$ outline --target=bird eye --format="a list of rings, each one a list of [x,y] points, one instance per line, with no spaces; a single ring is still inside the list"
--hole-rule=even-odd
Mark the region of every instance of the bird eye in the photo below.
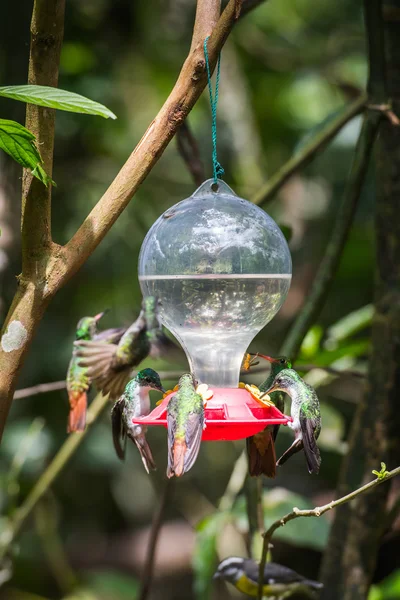
[[[281,358],[280,362],[281,364],[285,364],[285,359],[283,358]]]

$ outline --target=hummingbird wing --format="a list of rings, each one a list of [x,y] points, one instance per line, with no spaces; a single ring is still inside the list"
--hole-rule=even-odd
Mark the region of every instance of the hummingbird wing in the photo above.
[[[126,331],[127,327],[122,327],[120,328],[110,328],[105,330],[98,333],[93,336],[93,340],[98,341],[102,341],[114,344],[118,344],[120,340]]]
[[[111,412],[113,443],[118,457],[123,461],[125,457],[126,443],[126,434],[125,427],[123,423],[122,415],[125,403],[125,399],[123,395],[114,405]],[[121,444],[121,440],[123,441],[123,445]]]
[[[80,357],[79,364],[87,368],[89,377],[95,382],[97,387],[104,395],[109,393],[111,399],[118,398],[123,392],[128,381],[129,381],[132,368],[138,365],[148,354],[150,348],[149,344],[143,343],[142,339],[146,326],[142,312],[138,318],[125,332],[120,339],[118,345],[102,341],[81,341],[75,342],[77,356]]]
[[[202,407],[201,413],[192,413],[189,417],[186,430],[186,445],[187,449],[185,453],[184,464],[184,473],[190,470],[196,461],[200,448],[204,423],[204,408],[202,404],[201,409]],[[202,399],[201,403],[203,403]]]
[[[316,442],[316,435],[318,438],[320,427],[320,420],[319,416],[310,417],[309,413],[304,410],[303,405],[300,409],[300,414],[299,418],[305,455],[309,473],[312,474],[318,474],[321,462],[320,452]]]

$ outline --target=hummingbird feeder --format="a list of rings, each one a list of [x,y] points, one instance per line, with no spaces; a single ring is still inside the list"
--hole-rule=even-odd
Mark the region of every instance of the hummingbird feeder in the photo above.
[[[159,297],[160,305],[160,318],[163,324],[180,342],[187,356],[191,370],[198,382],[207,384],[214,394],[205,407],[206,426],[203,433],[203,440],[232,440],[244,438],[261,431],[268,425],[288,423],[289,419],[276,408],[256,400],[248,390],[238,388],[241,363],[248,346],[257,333],[275,316],[285,300],[291,282],[291,257],[285,238],[274,220],[257,206],[239,197],[221,179],[216,183],[211,179],[204,182],[192,196],[178,203],[161,215],[149,231],[142,245],[139,261],[139,280],[143,294]],[[166,426],[166,409],[171,393],[149,415],[135,419],[137,423]]]

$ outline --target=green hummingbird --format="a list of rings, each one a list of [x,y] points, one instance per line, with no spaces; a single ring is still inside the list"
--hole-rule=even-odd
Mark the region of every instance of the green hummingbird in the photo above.
[[[132,419],[149,414],[150,410],[150,404],[149,391],[152,389],[164,392],[160,378],[157,372],[149,368],[147,368],[138,372],[136,376],[128,382],[123,393],[114,405],[111,413],[113,441],[116,452],[119,458],[123,460],[125,456],[126,442],[128,436],[136,445],[138,449],[146,471],[149,473],[149,469],[155,470],[156,466],[149,446],[145,436],[148,427],[132,423]]]
[[[167,477],[170,478],[174,475],[178,477],[189,471],[196,461],[200,447],[204,425],[204,402],[202,396],[196,392],[196,384],[193,375],[189,373],[181,376],[178,383],[179,388],[175,395],[169,400],[167,408],[168,448],[168,458]]]
[[[269,425],[262,431],[250,437],[246,438],[246,445],[249,463],[249,472],[251,476],[259,476],[263,474],[268,477],[274,478],[276,474],[276,463],[275,442],[279,429],[280,425]],[[258,353],[253,356],[262,358],[270,362],[271,368],[269,375],[259,387],[260,392],[266,392],[271,386],[277,374],[281,371],[292,366],[290,360],[284,356],[280,356],[275,358]],[[284,396],[281,392],[276,392],[271,394],[271,400],[280,411],[284,413]]]
[[[287,393],[292,398],[291,413],[294,422],[287,424],[295,432],[295,439],[293,443],[280,458],[277,462],[278,466],[282,465],[294,454],[304,448],[305,455],[309,473],[314,474],[318,474],[321,462],[320,452],[316,443],[321,431],[321,419],[320,404],[316,393],[314,389],[302,379],[296,371],[292,369],[283,369],[275,378],[271,386],[266,390],[265,394],[269,394],[273,392],[280,391]]]
[[[125,332],[117,344],[110,344],[100,341],[76,341],[77,354],[80,358],[79,364],[87,368],[89,376],[93,379],[97,387],[104,394],[110,393],[110,398],[115,399],[121,395],[131,374],[132,369],[141,363],[146,357],[151,356],[157,358],[163,353],[162,344],[165,343],[169,357],[173,348],[179,352],[179,348],[162,332],[158,314],[158,300],[152,296],[147,296],[142,303],[142,309],[137,319]]]
[[[70,407],[67,429],[68,433],[75,431],[84,431],[86,423],[87,395],[90,387],[91,381],[87,368],[80,365],[76,351],[73,351],[67,372],[66,383]],[[92,317],[88,316],[79,320],[76,331],[76,340],[83,341],[96,340],[100,339],[108,343],[117,342],[125,331],[123,328],[115,329],[109,329],[99,333],[97,331],[98,322],[102,318],[106,311],[104,311]]]

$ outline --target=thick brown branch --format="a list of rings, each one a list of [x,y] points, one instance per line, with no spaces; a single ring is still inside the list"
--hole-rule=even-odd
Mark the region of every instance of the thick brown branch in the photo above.
[[[205,64],[202,46],[191,51],[183,66],[177,81],[170,95],[137,146],[108,189],[91,212],[77,232],[63,250],[62,255],[52,271],[49,280],[50,289],[57,289],[76,272],[100,242],[129,202],[136,191],[160,157],[181,124],[185,119],[206,86]],[[218,55],[228,36],[235,22],[235,0],[230,0],[213,31],[208,42],[208,47],[211,67],[214,68]]]
[[[320,517],[325,513],[339,506],[349,502],[362,494],[364,494],[381,484],[400,474],[400,466],[386,473],[384,477],[378,477],[365,485],[341,498],[333,501],[323,506],[315,508],[311,510],[301,510],[295,507],[291,512],[274,522],[263,535],[263,544],[262,557],[260,563],[260,576],[259,581],[258,600],[262,600],[263,576],[269,544],[275,531],[289,522],[300,517]]]
[[[35,0],[31,24],[31,36],[28,81],[29,84],[57,87],[58,83],[59,63],[64,30],[64,22],[65,0]],[[47,188],[28,170],[24,170],[22,192],[22,216],[21,227],[22,231],[23,275],[26,279],[38,279],[38,267],[44,270],[44,264],[51,246],[51,185]],[[44,169],[50,177],[52,173],[54,142],[55,110],[28,104],[26,111],[26,127],[35,134],[38,147],[42,156]]]

